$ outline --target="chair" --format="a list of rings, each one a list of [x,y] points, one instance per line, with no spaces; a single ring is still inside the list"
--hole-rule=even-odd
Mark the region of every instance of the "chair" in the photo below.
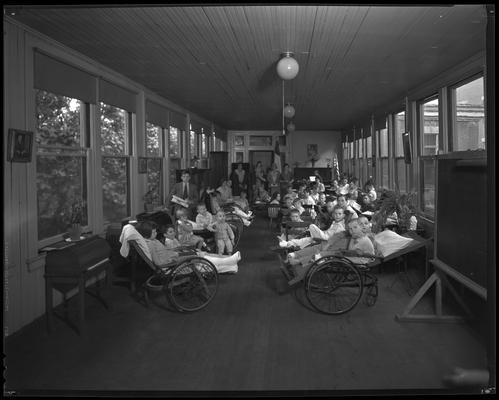
[[[279,216],[280,212],[280,208],[281,208],[279,204],[269,204],[267,208],[267,212],[269,219],[269,229],[272,229],[272,224],[273,220],[277,220]]]
[[[145,302],[148,307],[150,303],[148,295],[152,292],[164,292],[170,303],[180,312],[192,312],[200,310],[208,305],[217,293],[219,283],[218,278],[218,273],[215,267],[211,262],[204,258],[196,256],[194,252],[185,251],[181,259],[164,265],[159,266],[153,263],[142,250],[135,240],[128,240],[131,248],[132,277],[135,277],[135,271],[139,263],[143,262],[151,269],[152,273],[141,286],[141,292],[143,293]]]

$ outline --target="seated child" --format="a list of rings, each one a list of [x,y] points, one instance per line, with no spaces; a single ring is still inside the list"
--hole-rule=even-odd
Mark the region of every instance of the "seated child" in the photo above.
[[[288,185],[286,189],[286,193],[284,195],[284,199],[285,201],[287,197],[289,197],[293,200],[298,197],[298,195],[293,189],[291,185]]]
[[[253,219],[253,215],[249,213],[251,212],[246,213],[239,208],[240,207],[235,207],[229,206],[229,210],[239,216],[242,220],[244,225],[246,226],[250,226]],[[214,197],[212,194],[212,210],[215,215],[219,210],[223,211],[221,207],[220,206],[220,194],[218,191],[214,191]]]
[[[285,227],[283,228],[284,232],[279,238],[280,240],[291,240],[303,235],[308,229],[308,226],[299,226],[293,227],[288,228],[287,233],[287,239],[285,234],[286,230]],[[291,209],[289,215],[289,222],[305,222],[301,218],[298,209]]]
[[[207,209],[206,205],[203,203],[199,203],[197,206],[196,224],[205,229],[214,222],[213,217],[213,216]]]
[[[265,189],[262,182],[258,179],[257,178],[255,185],[255,202],[259,202],[268,203],[270,200],[270,196],[268,192]]]
[[[169,225],[166,227],[166,231],[164,235],[164,246],[168,249],[175,249],[181,247],[181,245],[175,235],[176,235],[175,229],[173,225]]]
[[[300,215],[304,213],[305,212],[305,208],[302,205],[302,201],[301,199],[297,197],[293,202],[293,204],[294,208],[298,209],[298,210],[300,213]]]
[[[288,254],[289,265],[294,266],[295,278],[291,281],[295,282],[300,281],[305,275],[311,264],[316,260],[324,256],[333,255],[343,256],[348,258],[355,264],[364,264],[370,261],[375,254],[374,246],[370,239],[367,237],[357,219],[348,222],[348,229],[350,236],[349,241],[347,236],[342,233],[334,243],[334,245],[328,247],[319,253],[315,252],[311,254],[304,254],[308,249],[303,249],[298,252]]]
[[[194,234],[193,231],[193,224],[188,220],[186,210],[180,210],[177,214],[179,218],[177,224],[178,240],[182,246],[196,246],[197,249],[207,248],[206,244],[203,238]]]
[[[274,192],[272,196],[271,197],[270,204],[280,204],[281,196],[279,192]]]
[[[247,193],[245,190],[241,190],[240,195],[238,198],[234,199],[235,204],[241,208],[241,210],[245,212],[250,215],[253,213],[250,211],[249,202],[247,198]]]
[[[336,234],[340,232],[345,231],[345,216],[343,208],[339,206],[336,206],[333,211],[333,220],[331,224],[328,229],[324,231],[320,229],[317,225],[311,224],[308,228],[310,232],[310,237],[307,237],[299,239],[294,239],[286,241],[280,241],[279,246],[284,248],[289,247],[296,247],[303,248],[313,243],[317,239],[323,241],[327,241]]]
[[[215,239],[217,246],[218,254],[222,255],[226,249],[228,254],[232,254],[235,236],[229,224],[225,220],[225,213],[220,209],[215,215],[216,221],[208,228],[213,231],[215,235]]]
[[[156,239],[156,225],[150,221],[142,221],[137,224],[136,230],[143,237],[150,252],[151,259],[158,267],[174,261],[180,262],[193,256],[180,256],[178,252],[168,248]],[[197,255],[213,263],[219,273],[236,273],[238,270],[237,262],[241,260],[241,256],[239,251],[232,255],[228,256],[223,256],[197,251]],[[172,225],[166,230],[172,232],[174,238],[174,230]]]

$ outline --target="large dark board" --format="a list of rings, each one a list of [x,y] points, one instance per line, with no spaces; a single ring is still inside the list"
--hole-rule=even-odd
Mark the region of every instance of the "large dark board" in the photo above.
[[[437,157],[438,179],[436,237],[436,258],[459,272],[481,286],[486,288],[487,252],[487,193],[486,186],[487,182],[486,163],[485,158],[460,159]]]

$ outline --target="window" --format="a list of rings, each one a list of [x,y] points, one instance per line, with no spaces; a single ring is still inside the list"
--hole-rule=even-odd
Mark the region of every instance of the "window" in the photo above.
[[[181,148],[180,135],[180,131],[177,127],[170,126],[169,129],[169,157],[172,158],[181,158]]]
[[[451,89],[452,103],[452,137],[451,150],[456,151],[486,149],[485,136],[485,122],[484,99],[484,83],[483,76],[479,78]]]
[[[152,156],[152,157],[161,155],[161,137],[162,129],[161,127],[147,122],[146,125],[146,156]]]
[[[423,130],[422,135],[422,156],[434,155],[438,154],[438,142],[439,129],[438,106],[438,99],[433,99],[422,104],[420,112],[421,112],[423,120],[422,121]]]
[[[129,199],[129,157],[128,136],[131,114],[124,110],[101,102],[100,105],[102,168],[103,202],[103,213],[105,221],[119,221],[130,214]]]
[[[420,103],[419,108],[419,126],[420,148],[421,157],[420,158],[421,171],[420,176],[421,210],[430,217],[434,217],[435,199],[435,156],[438,152],[439,119],[438,106],[438,98],[433,98]]]
[[[189,157],[192,159],[194,156],[198,156],[197,135],[196,132],[192,130],[190,130],[189,133]]]
[[[379,186],[387,188],[389,187],[389,181],[388,158],[388,128],[384,128],[377,131],[377,137],[379,161],[379,178],[380,176]]]
[[[208,146],[207,135],[203,132],[201,135],[200,139],[201,145],[201,158],[207,158],[208,156]]]
[[[401,192],[407,192],[406,173],[406,166],[404,156],[402,136],[405,131],[405,110],[394,115],[394,151],[395,177],[395,182]]]
[[[37,124],[35,138],[37,145],[36,170],[38,221],[38,240],[46,239],[66,232],[70,223],[71,211],[71,206],[76,200],[83,203],[81,225],[88,225],[87,194],[87,159],[86,150],[88,138],[88,127],[86,115],[89,111],[89,105],[77,99],[58,95],[42,90],[37,90],[35,99]]]
[[[366,172],[366,181],[374,176],[373,175],[372,154],[372,136],[370,136],[366,138],[366,157],[367,157],[366,161],[367,165]]]
[[[162,139],[163,127],[149,123],[146,123],[146,155],[149,157],[147,163],[147,192],[151,191],[153,197],[158,203],[162,203],[162,175],[162,158],[163,150],[161,137]]]

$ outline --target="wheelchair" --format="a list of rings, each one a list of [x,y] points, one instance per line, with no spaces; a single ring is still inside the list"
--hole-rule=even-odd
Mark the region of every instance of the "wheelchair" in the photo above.
[[[145,263],[153,272],[140,287],[143,294],[146,306],[150,305],[149,294],[155,292],[163,292],[171,305],[179,312],[191,312],[198,311],[204,308],[213,300],[218,290],[219,282],[217,268],[209,261],[201,257],[195,255],[194,251],[186,249],[180,255],[182,259],[164,265],[158,266],[151,261],[145,254],[135,240],[130,240],[132,271],[132,279],[135,279],[135,272],[140,262]]]
[[[303,284],[307,301],[318,312],[331,315],[338,315],[346,313],[354,308],[364,295],[364,301],[367,306],[373,306],[376,302],[378,295],[378,278],[370,272],[370,264],[356,264],[348,257],[337,255],[324,255],[307,266],[303,267],[286,264],[280,256],[281,269],[288,281],[289,289],[294,288],[299,284]],[[305,268],[305,272],[299,273],[296,269]]]

